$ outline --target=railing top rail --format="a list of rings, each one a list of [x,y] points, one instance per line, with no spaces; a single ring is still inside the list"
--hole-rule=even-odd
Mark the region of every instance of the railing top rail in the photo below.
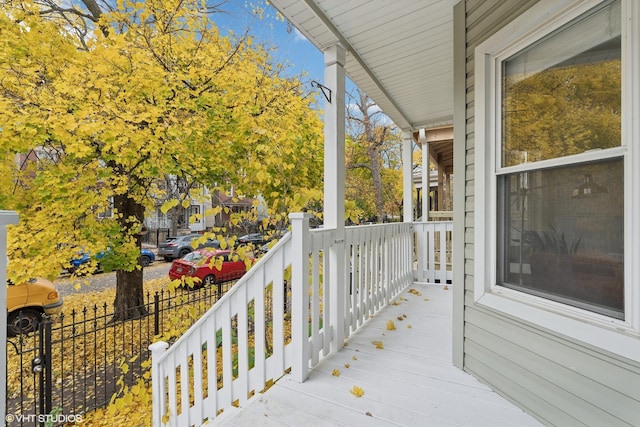
[[[334,228],[315,228],[313,229],[309,229],[310,233],[313,235],[318,235],[330,234],[335,233],[336,229]]]
[[[354,225],[346,227],[346,229],[352,229],[373,228],[387,227],[394,226],[401,226],[404,224],[412,224],[409,222],[389,222],[385,223],[374,223],[368,224]]]
[[[432,224],[430,225],[437,224],[453,224],[453,221],[451,220],[439,220],[437,221],[432,221],[426,222],[414,221],[412,224],[415,226],[422,226]]]

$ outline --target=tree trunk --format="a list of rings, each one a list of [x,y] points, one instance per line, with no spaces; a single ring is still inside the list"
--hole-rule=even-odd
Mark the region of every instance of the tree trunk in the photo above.
[[[144,301],[143,276],[143,271],[138,269],[131,271],[117,270],[116,275],[117,282],[116,289],[116,294],[114,302],[114,315],[112,321],[119,321],[140,318],[148,314]]]
[[[144,316],[148,314],[144,302],[143,274],[142,269],[135,269],[131,271],[116,270],[116,294],[114,302],[114,315],[112,321],[119,321],[137,318]],[[136,234],[137,246],[141,248],[141,235],[137,232],[143,222],[144,216],[144,208],[141,204],[130,198],[126,195],[114,195],[114,207],[120,215],[118,220],[123,230],[129,230],[135,228]]]
[[[376,148],[376,146],[372,144],[368,150],[370,166],[370,171],[371,171],[374,190],[374,198],[376,209],[377,222],[382,224],[384,217],[384,207],[383,194],[382,181],[379,158],[380,154]]]

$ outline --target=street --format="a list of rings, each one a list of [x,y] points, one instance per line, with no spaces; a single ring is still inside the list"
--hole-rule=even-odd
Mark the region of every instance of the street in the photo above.
[[[111,288],[115,288],[116,284],[116,272],[100,273],[93,276],[82,277],[78,277],[73,281],[70,280],[70,276],[66,273],[58,278],[54,282],[61,296],[64,297],[73,294],[93,292],[100,291]],[[163,260],[156,260],[153,264],[143,269],[144,281],[167,276],[171,263]],[[76,289],[75,284],[82,283],[80,289]],[[84,281],[89,281],[89,285],[85,284]]]

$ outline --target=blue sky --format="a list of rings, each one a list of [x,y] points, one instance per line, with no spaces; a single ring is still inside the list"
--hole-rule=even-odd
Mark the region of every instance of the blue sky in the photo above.
[[[273,54],[276,62],[289,63],[291,67],[289,73],[296,76],[305,71],[308,75],[304,81],[315,80],[322,83],[324,74],[324,61],[323,54],[304,37],[301,33],[281,19],[276,19],[277,11],[263,0],[246,1],[240,0],[230,0],[221,7],[230,12],[226,14],[218,14],[212,17],[224,35],[227,30],[232,29],[236,35],[241,35],[248,29],[256,42],[277,48]],[[264,9],[263,19],[259,19],[251,12],[253,4],[257,4]]]
[[[309,92],[315,92],[319,108],[323,108],[324,100],[319,89],[311,87],[309,83],[313,80],[324,84],[324,55],[296,29],[281,18],[277,19],[277,11],[264,0],[227,0],[221,7],[229,13],[214,14],[213,19],[223,35],[232,29],[236,36],[242,36],[249,28],[249,33],[254,37],[254,41],[277,49],[273,54],[275,62],[290,64],[289,75],[298,76],[304,72],[306,76],[301,79],[306,85]],[[252,13],[253,7],[257,3],[264,11],[261,20]],[[346,85],[348,93],[354,92],[355,86],[347,77]]]

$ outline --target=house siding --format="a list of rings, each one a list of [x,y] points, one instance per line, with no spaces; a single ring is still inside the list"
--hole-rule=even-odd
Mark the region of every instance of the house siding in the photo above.
[[[465,132],[464,228],[464,246],[464,288],[463,359],[464,369],[489,385],[502,395],[547,425],[568,426],[578,425],[595,426],[640,426],[640,364],[622,357],[551,332],[540,327],[486,308],[474,302],[474,155],[474,50],[476,46],[537,2],[517,0],[469,0],[464,2],[466,43],[466,99]]]

